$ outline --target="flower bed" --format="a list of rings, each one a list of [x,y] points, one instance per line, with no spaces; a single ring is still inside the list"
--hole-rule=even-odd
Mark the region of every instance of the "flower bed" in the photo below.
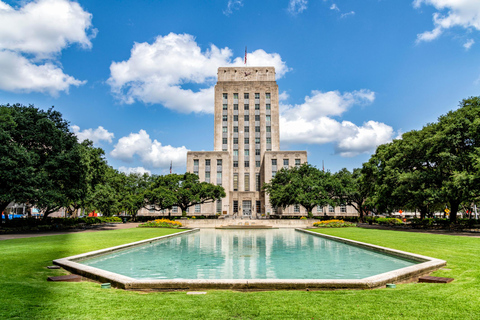
[[[327,220],[316,222],[312,225],[315,227],[322,228],[331,228],[350,227],[355,227],[356,225],[355,223],[347,222],[343,220],[340,220],[335,219],[331,220]]]
[[[173,221],[168,219],[158,219],[150,221],[139,225],[138,227],[142,227],[167,228],[177,228],[182,227],[182,224],[181,223],[177,221]]]

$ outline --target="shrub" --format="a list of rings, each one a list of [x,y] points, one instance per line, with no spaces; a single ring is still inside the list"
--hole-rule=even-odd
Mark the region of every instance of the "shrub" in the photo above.
[[[177,228],[182,226],[183,225],[179,222],[166,219],[155,219],[157,220],[149,221],[147,222],[139,225],[138,227],[156,227],[173,228]]]
[[[307,220],[307,217],[303,216],[299,219],[302,220]]]
[[[403,224],[402,220],[401,220],[397,218],[388,218],[378,217],[380,218],[376,218],[376,222],[381,225],[401,225]]]
[[[330,228],[349,227],[355,227],[356,225],[355,223],[347,222],[343,220],[340,220],[335,219],[331,220],[327,220],[315,222],[313,225],[314,227],[323,228]]]

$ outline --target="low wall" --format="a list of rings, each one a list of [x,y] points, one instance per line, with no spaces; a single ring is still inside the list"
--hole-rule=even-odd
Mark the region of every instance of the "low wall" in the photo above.
[[[225,219],[197,219],[179,220],[184,227],[191,228],[211,228],[233,226],[256,226],[254,227],[264,226],[276,228],[302,228],[313,227],[313,223],[320,221],[315,219],[302,219],[304,220],[296,219],[254,219],[229,218]]]

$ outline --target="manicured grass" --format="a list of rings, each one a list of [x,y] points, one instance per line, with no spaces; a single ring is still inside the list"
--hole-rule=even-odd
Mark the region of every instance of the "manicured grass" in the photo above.
[[[416,283],[397,285],[397,289],[380,289],[364,291],[292,291],[258,292],[209,291],[206,295],[188,295],[184,292],[133,292],[116,289],[105,290],[97,283],[87,281],[79,283],[54,283],[45,281],[48,276],[64,274],[62,270],[49,270],[44,267],[52,264],[52,260],[63,257],[180,231],[171,229],[140,229],[130,229],[0,241],[0,319],[190,319],[194,318],[213,319],[410,319],[476,319],[480,313],[479,291],[480,285],[480,239],[476,238],[353,228],[317,230],[323,233],[371,243],[447,260],[449,270],[439,270],[433,275],[456,278],[451,284],[422,284]]]

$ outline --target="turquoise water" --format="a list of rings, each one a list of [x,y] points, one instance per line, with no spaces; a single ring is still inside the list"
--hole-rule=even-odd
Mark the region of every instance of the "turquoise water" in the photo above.
[[[289,229],[259,230],[226,230],[204,229],[197,232],[191,233],[124,250],[118,252],[81,261],[80,263],[120,274],[137,279],[359,279],[416,264],[415,262],[398,258]]]

